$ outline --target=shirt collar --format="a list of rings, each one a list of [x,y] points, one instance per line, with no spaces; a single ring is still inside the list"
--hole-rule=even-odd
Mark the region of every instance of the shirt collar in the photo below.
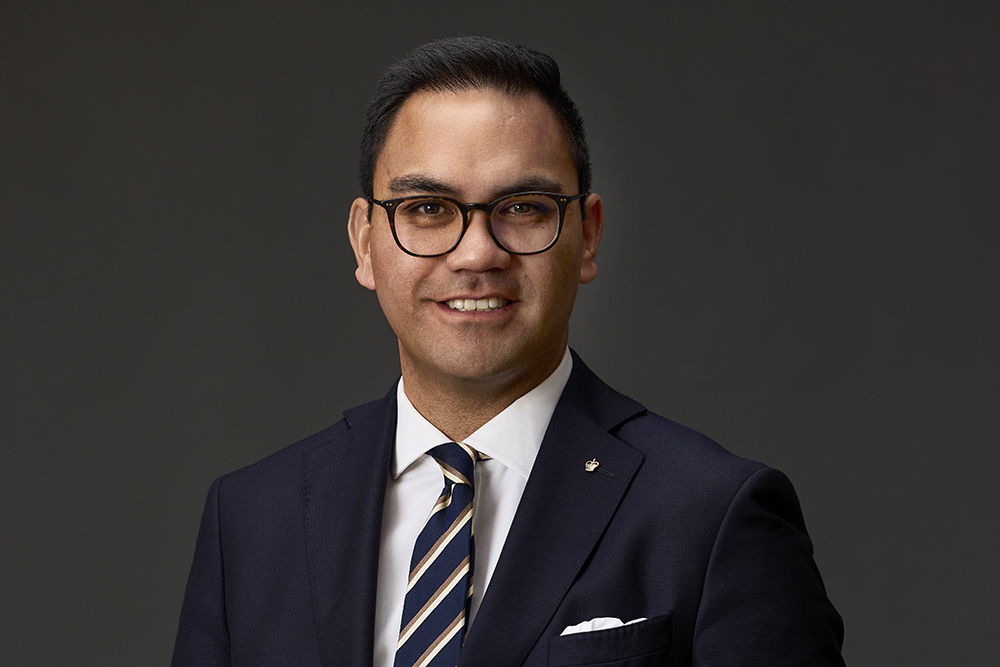
[[[465,439],[464,444],[516,471],[527,480],[549,422],[572,370],[572,357],[567,347],[560,365],[547,378]],[[391,473],[394,480],[431,448],[451,440],[420,414],[405,395],[402,378],[397,386],[397,415],[396,434],[391,465]]]

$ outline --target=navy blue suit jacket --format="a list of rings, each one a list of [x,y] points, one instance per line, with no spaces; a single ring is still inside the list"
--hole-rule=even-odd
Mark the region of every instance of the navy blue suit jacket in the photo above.
[[[841,665],[842,621],[825,594],[795,493],[784,475],[759,463],[733,456],[705,437],[650,412],[601,382],[576,356],[573,372],[553,415],[495,571],[461,653],[461,667],[717,665]],[[395,427],[396,405],[394,389],[385,398],[347,411],[342,421],[253,465],[220,478],[210,489],[182,611],[173,664],[177,667],[240,666],[364,666],[372,663],[380,523]],[[559,637],[564,627],[601,616],[650,620],[626,627]],[[583,464],[594,458],[601,463],[595,472],[586,472]]]

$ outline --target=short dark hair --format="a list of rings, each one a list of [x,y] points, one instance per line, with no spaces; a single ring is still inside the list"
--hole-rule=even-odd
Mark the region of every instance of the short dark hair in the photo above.
[[[566,140],[576,166],[580,192],[589,192],[591,178],[590,158],[582,118],[576,106],[562,86],[558,65],[551,56],[526,47],[483,37],[457,37],[432,42],[419,47],[386,69],[379,81],[375,97],[369,102],[359,155],[359,179],[363,193],[370,198],[374,196],[373,183],[375,164],[398,112],[408,98],[420,91],[453,92],[489,88],[511,95],[538,94],[551,108],[565,131]]]

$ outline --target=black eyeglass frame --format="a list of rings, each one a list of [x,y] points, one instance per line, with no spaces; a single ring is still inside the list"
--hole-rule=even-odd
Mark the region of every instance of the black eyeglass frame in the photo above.
[[[381,207],[386,211],[392,235],[398,247],[405,253],[413,257],[426,258],[441,257],[453,251],[461,242],[469,226],[469,214],[474,210],[483,210],[486,214],[488,231],[495,244],[505,252],[516,255],[530,255],[539,254],[552,248],[560,237],[566,210],[569,204],[591,194],[586,192],[571,196],[548,192],[536,191],[528,191],[504,195],[489,203],[464,203],[451,197],[432,195],[417,195],[381,200],[369,196],[368,201]],[[542,249],[528,252],[514,251],[504,246],[497,238],[493,231],[491,215],[496,206],[501,202],[510,198],[528,195],[541,195],[551,198],[556,202],[559,213],[557,229],[552,241]],[[414,253],[403,246],[397,234],[394,217],[395,211],[401,203],[418,199],[440,200],[450,202],[458,206],[463,218],[462,230],[453,246],[441,253],[423,254]],[[586,215],[585,209],[582,215]]]

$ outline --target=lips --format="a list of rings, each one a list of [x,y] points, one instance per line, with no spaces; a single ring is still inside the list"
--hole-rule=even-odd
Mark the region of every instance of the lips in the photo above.
[[[447,306],[453,310],[464,312],[470,312],[474,311],[481,312],[491,312],[503,307],[510,303],[507,299],[496,297],[489,297],[477,299],[466,299],[460,298],[450,299],[445,302]]]

